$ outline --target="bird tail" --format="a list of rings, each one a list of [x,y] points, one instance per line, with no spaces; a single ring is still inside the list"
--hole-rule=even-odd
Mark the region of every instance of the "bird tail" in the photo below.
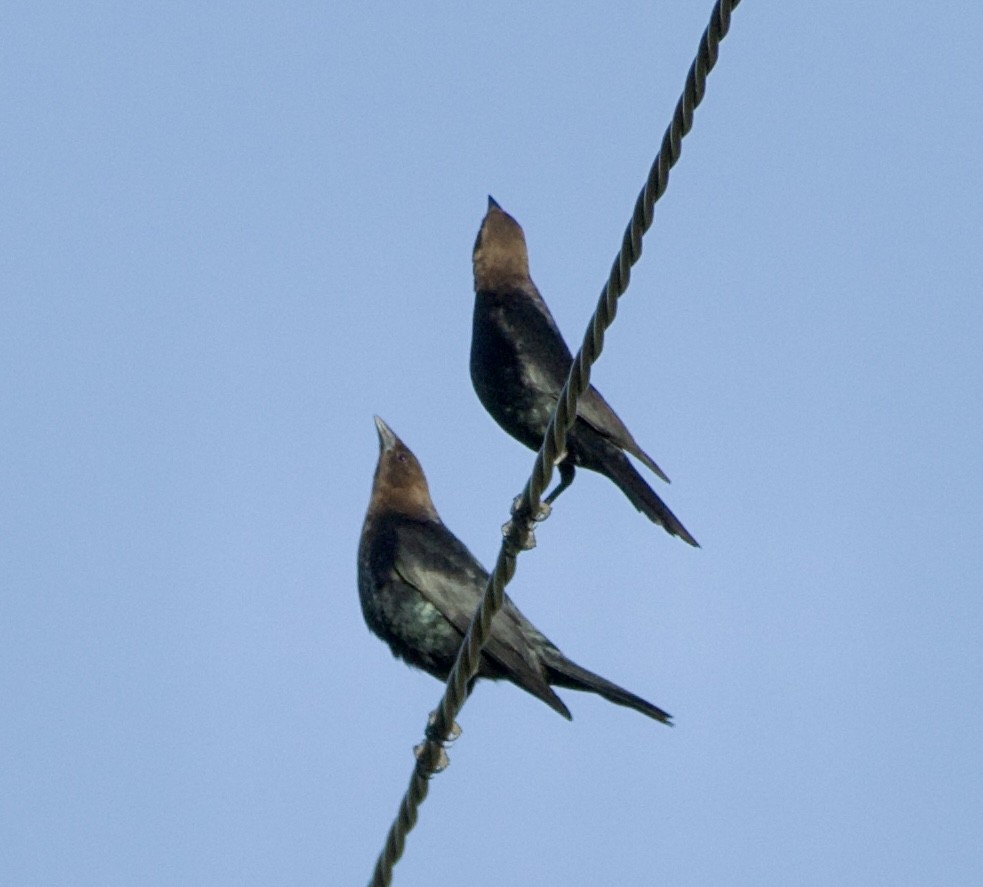
[[[659,496],[646,482],[625,456],[619,452],[616,458],[608,458],[599,464],[589,466],[608,476],[625,494],[636,508],[654,522],[662,526],[667,532],[680,538],[694,547],[700,547],[697,541]]]
[[[644,699],[605,679],[581,667],[553,648],[546,655],[544,662],[550,684],[564,688],[596,693],[610,702],[631,708],[649,717],[671,726],[671,715]]]

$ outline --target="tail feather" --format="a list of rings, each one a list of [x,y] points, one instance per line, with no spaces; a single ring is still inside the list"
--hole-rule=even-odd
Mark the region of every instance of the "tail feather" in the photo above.
[[[659,496],[646,482],[625,456],[619,452],[615,458],[613,454],[600,463],[588,466],[608,476],[625,494],[636,508],[672,535],[677,536],[694,547],[700,547],[697,541]]]
[[[568,720],[572,720],[572,715],[567,707],[557,694],[549,688],[544,692],[537,690],[531,690],[527,687],[523,687],[531,692],[558,713]]]
[[[493,680],[506,679],[546,704],[555,711],[568,720],[572,720],[572,715],[565,704],[549,685],[549,678],[538,666],[534,669],[527,667],[519,669],[509,669],[501,666],[492,658],[483,653],[482,660],[481,677],[489,678]]]
[[[551,650],[544,662],[550,684],[565,688],[595,693],[613,703],[631,708],[649,717],[666,724],[672,727],[671,715],[653,704],[596,674],[585,669],[563,656],[558,650]]]
[[[671,483],[670,478],[650,456],[639,448],[629,451],[638,458],[651,470],[666,483]]]

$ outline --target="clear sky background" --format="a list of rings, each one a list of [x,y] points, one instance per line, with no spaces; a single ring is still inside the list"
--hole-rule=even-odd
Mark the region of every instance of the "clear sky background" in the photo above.
[[[362,623],[354,557],[378,449],[372,416],[378,412],[421,458],[443,519],[487,565],[534,457],[495,426],[474,396],[467,371],[472,303],[471,249],[489,192],[526,227],[534,277],[571,343],[579,341],[692,60],[711,3],[490,4],[8,3],[0,24],[0,885],[333,885],[365,883],[412,770],[412,750],[442,687],[394,660]],[[583,472],[519,562],[512,597],[573,658],[673,712],[674,730],[588,695],[564,691],[573,723],[509,685],[480,685],[459,719],[464,730],[396,869],[396,884],[910,885],[983,883],[983,79],[980,4],[743,2],[739,8],[593,380],[674,482],[658,489],[705,547],[694,551],[650,524],[602,477]]]

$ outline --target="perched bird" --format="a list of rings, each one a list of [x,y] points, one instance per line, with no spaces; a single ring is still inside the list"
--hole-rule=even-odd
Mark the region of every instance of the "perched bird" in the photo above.
[[[358,551],[358,584],[362,611],[369,628],[389,645],[394,655],[442,680],[446,680],[474,612],[484,592],[488,575],[471,553],[443,524],[431,500],[426,479],[417,458],[383,421],[376,416],[380,453]],[[671,717],[658,707],[570,661],[524,617],[508,596],[494,620],[490,640],[483,649],[477,677],[508,680],[541,700],[569,720],[571,714],[552,686],[593,692],[614,703],[634,709],[668,725]]]
[[[523,229],[489,196],[488,209],[476,239],[473,256],[475,298],[470,363],[471,380],[480,401],[503,430],[533,450],[538,450],[574,359],[540,293],[530,277],[527,249]],[[626,452],[634,456],[666,482],[668,478],[656,463],[642,450],[618,416],[594,387],[590,386],[578,403],[577,417],[566,441],[566,451],[558,465],[560,483],[545,501],[552,502],[573,481],[577,465],[604,474],[620,488],[636,508],[668,532],[697,547],[698,543],[627,459]]]

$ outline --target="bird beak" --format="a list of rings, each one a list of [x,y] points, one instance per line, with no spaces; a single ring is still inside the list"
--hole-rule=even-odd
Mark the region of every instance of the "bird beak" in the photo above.
[[[488,210],[495,209],[501,210],[500,206],[494,198],[490,195],[488,195]]]
[[[375,416],[374,419],[378,434],[380,443],[380,451],[385,452],[394,448],[398,442],[398,438],[380,417]]]

